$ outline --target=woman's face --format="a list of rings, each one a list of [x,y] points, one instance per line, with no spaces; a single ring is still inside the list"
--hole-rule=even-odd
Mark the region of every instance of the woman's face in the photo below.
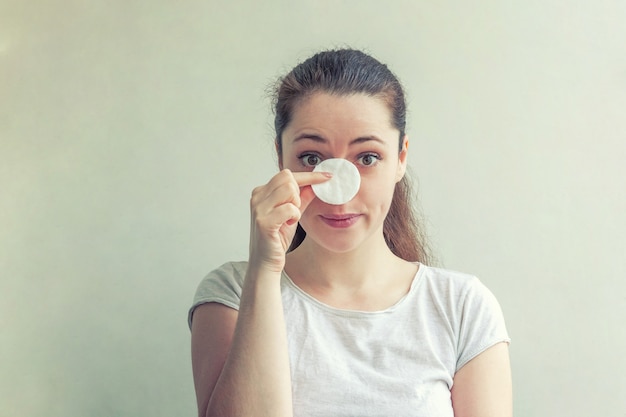
[[[323,160],[331,158],[343,158],[355,164],[361,174],[361,187],[355,198],[344,205],[329,205],[315,198],[300,218],[300,224],[307,233],[305,243],[311,243],[309,239],[329,250],[336,252],[347,252],[355,249],[367,242],[381,243],[375,239],[382,239],[382,227],[391,203],[395,185],[403,176],[406,170],[407,140],[403,139],[401,152],[399,149],[399,130],[392,126],[390,110],[383,99],[364,94],[342,95],[333,95],[326,93],[315,93],[296,106],[290,123],[283,132],[281,167],[296,171],[310,171]]]

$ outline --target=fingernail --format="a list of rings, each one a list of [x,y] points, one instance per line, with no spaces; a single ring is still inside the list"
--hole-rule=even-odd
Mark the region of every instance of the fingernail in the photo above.
[[[331,172],[323,172],[324,176],[328,177],[326,178],[331,178],[333,177],[333,173]]]

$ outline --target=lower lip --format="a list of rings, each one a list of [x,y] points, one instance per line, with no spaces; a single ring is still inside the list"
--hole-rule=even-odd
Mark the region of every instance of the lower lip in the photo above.
[[[322,221],[328,225],[335,228],[347,228],[351,226],[357,222],[361,215],[356,215],[349,217],[338,219],[329,218],[321,216]]]

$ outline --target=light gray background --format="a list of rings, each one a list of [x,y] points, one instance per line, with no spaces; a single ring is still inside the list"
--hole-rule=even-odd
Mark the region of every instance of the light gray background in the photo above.
[[[365,49],[391,66],[407,87],[410,103],[411,162],[428,231],[442,266],[479,275],[500,300],[510,329],[516,417],[626,416],[626,334],[626,263],[625,259],[626,211],[626,4],[623,0],[427,1],[292,1],[242,2],[138,0],[132,1],[0,1],[0,416],[195,416],[186,312],[199,280],[211,269],[228,260],[247,258],[249,192],[276,172],[267,86],[299,60],[322,48],[348,45]]]

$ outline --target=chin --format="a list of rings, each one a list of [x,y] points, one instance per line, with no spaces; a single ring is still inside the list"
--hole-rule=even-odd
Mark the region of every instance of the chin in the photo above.
[[[320,247],[329,252],[340,254],[352,252],[362,246],[364,242],[364,238],[361,234],[340,232],[336,233],[320,231],[316,232],[307,233],[305,240],[308,244]]]

